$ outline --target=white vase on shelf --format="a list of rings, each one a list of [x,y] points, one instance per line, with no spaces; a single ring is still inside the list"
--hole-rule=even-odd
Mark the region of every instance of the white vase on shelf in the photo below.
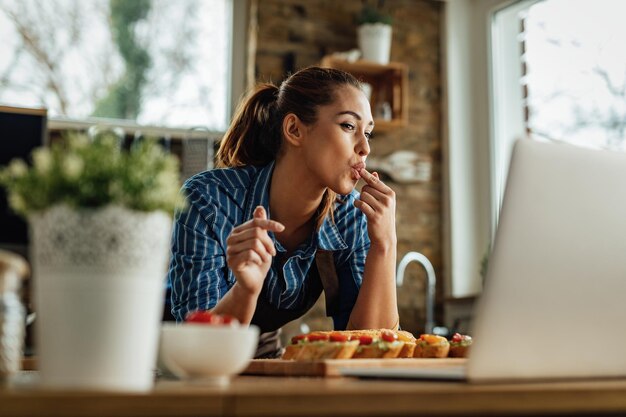
[[[358,44],[361,51],[363,59],[382,64],[388,64],[390,59],[390,55],[392,36],[392,29],[391,25],[379,22],[377,23],[369,23],[360,25],[357,30],[358,34]]]
[[[31,261],[33,265],[36,320],[36,349],[42,386],[49,388],[121,391],[147,391],[153,387],[156,358],[163,305],[165,268],[167,263],[172,218],[162,211],[138,212],[119,206],[108,206],[97,209],[73,209],[65,205],[58,205],[30,217],[29,222],[31,233]]]

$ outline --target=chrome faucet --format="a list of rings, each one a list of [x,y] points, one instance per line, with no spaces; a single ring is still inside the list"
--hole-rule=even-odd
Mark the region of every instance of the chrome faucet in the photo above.
[[[426,314],[425,333],[433,333],[434,327],[434,302],[436,290],[436,278],[434,269],[431,263],[425,255],[417,252],[408,252],[401,260],[397,268],[396,281],[398,287],[401,287],[403,283],[405,270],[409,263],[414,261],[419,263],[425,270],[427,275],[426,296]]]

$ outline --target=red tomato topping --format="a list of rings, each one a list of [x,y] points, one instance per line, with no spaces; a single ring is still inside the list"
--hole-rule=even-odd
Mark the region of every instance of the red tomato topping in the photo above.
[[[462,343],[464,342],[471,343],[472,339],[471,336],[467,335],[462,335],[458,333],[455,333],[451,339],[451,342],[456,343]]]
[[[320,341],[327,341],[329,338],[330,337],[326,334],[309,334],[307,338],[309,342]]]
[[[213,325],[234,325],[238,324],[238,320],[234,317],[228,314],[220,315],[207,310],[196,310],[188,313],[185,318],[185,322],[190,323],[199,323]]]
[[[344,334],[338,333],[331,333],[329,339],[332,342],[347,342],[348,340],[348,336]]]
[[[233,321],[237,321],[236,320],[233,316],[227,314],[223,314],[225,315],[222,315],[222,323],[226,325],[233,323]]]
[[[213,314],[209,311],[197,310],[199,311],[192,311],[187,314],[185,320],[186,322],[195,323],[218,324],[222,324],[222,318],[218,315]]]
[[[359,340],[359,344],[362,345],[370,345],[373,341],[373,340],[372,336],[366,335],[361,335],[363,336],[358,336],[357,339]]]
[[[293,344],[298,344],[298,342],[302,340],[306,341],[307,337],[307,335],[306,334],[303,334],[299,335],[292,337],[291,342]]]
[[[397,340],[398,338],[397,334],[390,331],[383,331],[381,335],[381,337],[384,341],[389,342],[393,342]]]

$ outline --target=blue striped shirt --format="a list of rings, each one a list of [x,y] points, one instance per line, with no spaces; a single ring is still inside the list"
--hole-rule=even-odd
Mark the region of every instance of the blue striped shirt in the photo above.
[[[178,321],[182,321],[188,311],[213,308],[217,303],[235,283],[235,277],[226,265],[227,238],[235,227],[251,219],[256,206],[263,205],[271,219],[269,207],[269,190],[274,164],[263,167],[248,166],[239,168],[216,169],[197,174],[186,181],[181,190],[187,199],[187,209],[176,213],[172,239],[172,253],[168,277],[171,290],[171,312]],[[365,215],[352,204],[359,194],[353,190],[350,195],[340,196],[343,203],[338,202],[335,207],[333,223],[328,216],[312,237],[293,252],[283,265],[282,278],[278,272],[279,264],[275,256],[264,283],[262,293],[274,307],[281,309],[296,309],[305,304],[304,282],[313,264],[317,249],[332,251],[339,283],[339,313],[333,317],[335,329],[345,329],[361,285],[366,256],[370,246]],[[285,254],[286,250],[270,231],[270,236],[279,254]]]

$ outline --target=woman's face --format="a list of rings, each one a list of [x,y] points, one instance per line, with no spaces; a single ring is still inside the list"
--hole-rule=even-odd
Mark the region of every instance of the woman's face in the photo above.
[[[306,127],[306,135],[303,145],[304,164],[320,183],[321,187],[327,187],[339,194],[347,194],[352,191],[360,177],[358,172],[365,167],[365,160],[370,151],[369,140],[374,126],[369,102],[362,91],[352,86],[344,86],[335,92],[335,101],[328,105],[318,107],[318,117],[315,123]]]

